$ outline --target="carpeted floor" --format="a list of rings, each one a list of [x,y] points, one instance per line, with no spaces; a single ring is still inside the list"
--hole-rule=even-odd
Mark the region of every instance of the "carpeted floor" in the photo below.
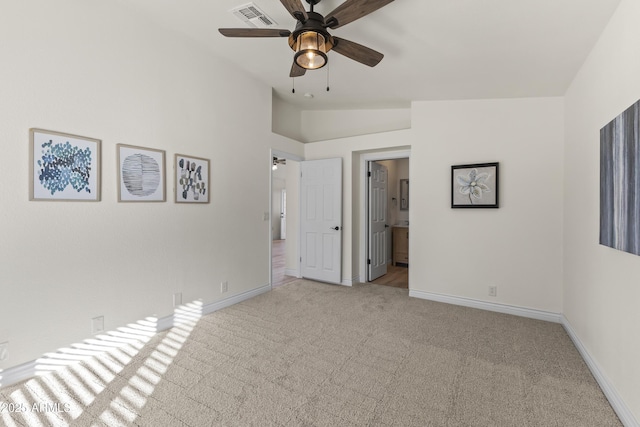
[[[25,383],[0,390],[0,401],[30,409],[23,414],[0,412],[0,420],[7,425],[37,425],[248,426],[621,426],[619,421],[561,325],[411,298],[407,290],[368,284],[348,288],[298,280],[260,296],[206,316],[186,316],[179,326],[154,336],[143,346],[132,344],[109,355],[96,356],[45,376],[37,377]],[[33,403],[58,403],[61,407],[41,411],[33,410]]]

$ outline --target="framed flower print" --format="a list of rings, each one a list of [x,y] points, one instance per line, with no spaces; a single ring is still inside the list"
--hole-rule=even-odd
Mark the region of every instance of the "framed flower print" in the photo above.
[[[475,164],[455,165],[451,167],[451,208],[499,208],[499,162],[493,163],[483,163]]]

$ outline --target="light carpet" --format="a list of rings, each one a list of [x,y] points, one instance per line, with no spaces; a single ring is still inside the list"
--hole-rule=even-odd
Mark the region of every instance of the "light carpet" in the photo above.
[[[0,390],[0,401],[32,408],[24,413],[0,413],[0,421],[8,425],[139,426],[592,426],[621,426],[620,422],[561,325],[485,311],[410,298],[407,290],[375,285],[360,284],[350,288],[298,280],[246,301],[179,325],[150,339],[144,346],[98,356],[50,374]],[[64,407],[37,412],[30,405],[48,401]]]

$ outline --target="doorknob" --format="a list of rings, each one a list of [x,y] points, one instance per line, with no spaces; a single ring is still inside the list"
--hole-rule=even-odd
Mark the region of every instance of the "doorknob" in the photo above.
[[[336,227],[330,227],[331,230],[339,231],[340,229],[340,227],[338,226],[334,226]]]

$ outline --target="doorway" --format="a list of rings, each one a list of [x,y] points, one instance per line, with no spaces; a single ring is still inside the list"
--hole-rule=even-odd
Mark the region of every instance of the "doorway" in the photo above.
[[[299,164],[300,158],[290,154],[273,150],[271,158],[271,169],[270,230],[271,243],[270,248],[270,275],[272,288],[284,285],[299,278],[299,256],[298,231],[299,223],[298,216],[299,184],[300,168]]]
[[[365,163],[367,172],[364,222],[366,226],[366,256],[366,281],[370,283],[409,289],[409,208],[410,204],[409,193],[409,158],[396,152],[392,158],[385,158],[385,153],[378,153],[374,155],[368,155]]]
[[[298,278],[305,278],[329,283],[342,284],[342,158],[319,159],[306,161],[297,156],[278,151],[272,150],[270,173],[270,211],[265,213],[265,220],[271,220],[269,236],[270,241],[269,250],[270,254],[269,277],[272,288],[288,283]]]

